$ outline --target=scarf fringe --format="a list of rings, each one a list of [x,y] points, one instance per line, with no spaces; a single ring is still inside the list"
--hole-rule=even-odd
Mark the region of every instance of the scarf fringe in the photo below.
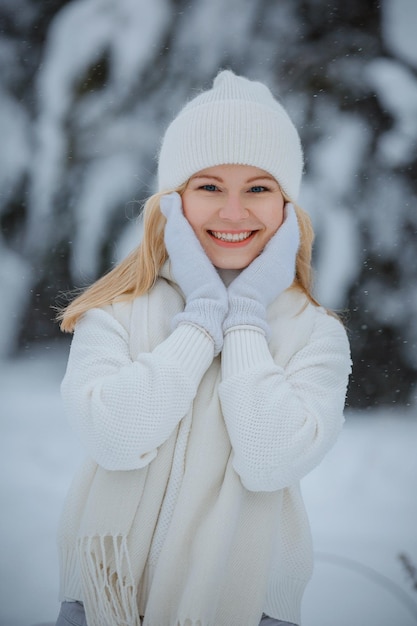
[[[123,536],[101,536],[99,537],[87,537],[80,540],[78,544],[80,568],[87,622],[91,626],[141,626],[141,621],[137,604],[137,586],[132,572],[127,543],[127,538]]]

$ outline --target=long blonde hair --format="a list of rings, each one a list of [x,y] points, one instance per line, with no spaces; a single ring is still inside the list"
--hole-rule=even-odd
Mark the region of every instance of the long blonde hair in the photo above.
[[[109,272],[95,282],[58,314],[57,319],[60,323],[61,330],[65,332],[73,332],[77,320],[89,309],[103,306],[117,300],[128,300],[133,299],[149,291],[155,283],[161,268],[167,258],[167,253],[164,242],[164,231],[165,219],[160,210],[160,197],[170,191],[164,191],[152,195],[144,205],[143,214],[143,235],[141,243],[121,262]],[[300,245],[296,260],[296,275],[293,286],[302,291],[313,304],[318,304],[312,294],[312,269],[311,262],[314,234],[310,218],[302,208],[293,203],[296,213],[300,231]],[[182,195],[187,183],[175,190]],[[286,202],[292,201],[283,193]]]

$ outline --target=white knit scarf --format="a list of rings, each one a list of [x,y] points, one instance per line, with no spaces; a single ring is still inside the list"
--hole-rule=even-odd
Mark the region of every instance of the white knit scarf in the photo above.
[[[66,509],[66,532],[60,543],[66,560],[76,559],[88,624],[94,626],[255,626],[260,620],[266,593],[272,548],[281,516],[282,492],[258,493],[246,491],[232,466],[233,455],[219,404],[220,360],[218,356],[203,378],[193,407],[177,429],[159,449],[157,457],[145,468],[131,471],[108,471],[91,462],[88,482],[84,480],[81,495],[79,483],[73,498],[69,496]],[[129,308],[134,318],[125,323],[136,330],[135,345],[131,347],[132,359],[140,351],[150,351],[161,339],[159,327],[167,336],[172,315],[183,307],[183,300],[173,285],[160,279],[153,290]],[[152,583],[145,599],[142,592],[146,587],[147,559],[169,477],[179,428],[189,428],[184,475],[170,526],[152,577]],[[117,304],[112,311],[117,315]]]

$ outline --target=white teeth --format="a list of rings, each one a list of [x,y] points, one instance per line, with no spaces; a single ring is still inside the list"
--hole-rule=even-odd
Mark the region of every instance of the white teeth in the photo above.
[[[239,242],[244,240],[251,236],[252,232],[253,231],[249,231],[236,234],[228,233],[224,233],[215,231],[211,231],[211,234],[216,238],[223,241],[232,242]]]

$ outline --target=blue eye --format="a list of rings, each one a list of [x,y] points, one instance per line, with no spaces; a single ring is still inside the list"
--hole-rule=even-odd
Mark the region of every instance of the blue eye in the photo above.
[[[250,192],[255,193],[261,193],[268,190],[267,189],[267,188],[263,186],[254,186],[250,188]]]
[[[203,185],[201,188],[206,191],[212,192],[217,190],[217,187],[215,185],[211,184],[205,184],[207,185]]]

